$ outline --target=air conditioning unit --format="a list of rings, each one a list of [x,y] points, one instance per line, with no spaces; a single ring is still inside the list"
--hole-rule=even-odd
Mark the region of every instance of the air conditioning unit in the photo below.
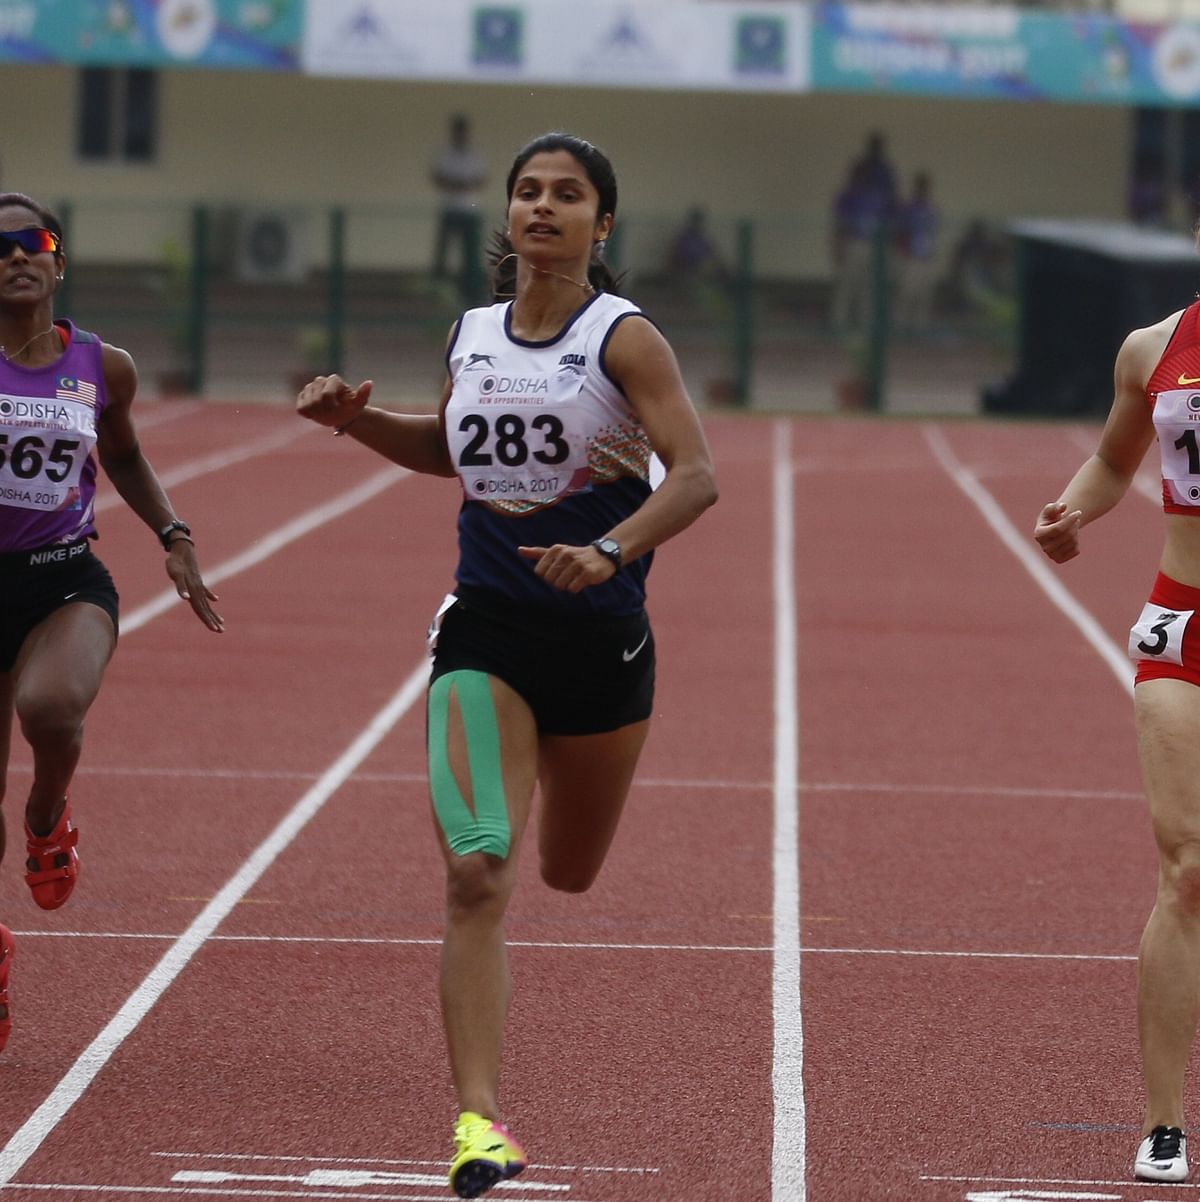
[[[245,282],[273,283],[294,282],[302,279],[308,266],[304,243],[305,223],[303,214],[281,210],[244,210],[238,216],[237,247],[235,266],[238,279]]]

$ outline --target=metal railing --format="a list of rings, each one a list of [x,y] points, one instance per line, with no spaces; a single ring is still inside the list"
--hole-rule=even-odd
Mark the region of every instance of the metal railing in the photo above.
[[[447,332],[460,309],[489,300],[483,251],[489,230],[480,221],[442,278],[432,271],[434,212],[345,207],[266,214],[280,225],[258,261],[245,224],[263,212],[226,205],[112,207],[81,202],[61,206],[70,263],[58,311],[133,352],[148,392],[288,400],[301,380],[330,372],[377,379],[380,396],[404,404],[432,404],[439,393]],[[667,334],[698,404],[827,411],[840,408],[885,411],[972,410],[986,386],[1010,371],[1016,305],[1012,294],[1011,249],[996,230],[979,237],[979,223],[947,218],[941,227],[936,267],[927,270],[917,311],[898,251],[885,234],[877,239],[865,278],[847,281],[832,266],[825,215],[749,220],[713,217],[690,239],[684,218],[624,214],[606,253],[616,270],[626,272],[622,286]]]

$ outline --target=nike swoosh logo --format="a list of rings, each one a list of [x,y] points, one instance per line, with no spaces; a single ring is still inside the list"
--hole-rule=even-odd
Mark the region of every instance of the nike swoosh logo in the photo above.
[[[623,652],[623,661],[627,663],[633,660],[639,653],[645,645],[649,637],[649,630],[633,651],[627,650]]]
[[[1194,377],[1188,377],[1181,373],[1178,378],[1178,384],[1182,386],[1188,386],[1200,383],[1200,376]]]

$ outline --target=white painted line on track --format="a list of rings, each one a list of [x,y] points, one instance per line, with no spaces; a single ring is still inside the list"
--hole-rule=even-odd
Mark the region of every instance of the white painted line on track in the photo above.
[[[1022,535],[1014,526],[998,503],[973,472],[958,460],[940,428],[925,425],[923,434],[936,460],[968,499],[974,504],[998,538],[1016,557],[1057,608],[1071,621],[1108,666],[1129,696],[1133,693],[1134,668],[1124,651],[1107,634],[1096,620],[1069,592],[1054,573],[1042,552],[1036,548],[1031,535]]]
[[[1027,952],[1020,951],[843,947],[801,945],[798,950],[802,955],[877,956],[1048,961],[1136,962],[1137,954],[1111,953]],[[527,941],[509,939],[508,947],[568,951],[621,951],[699,953],[761,954],[774,952],[772,945],[720,945]],[[438,948],[442,942],[441,938],[351,936],[239,935],[212,934],[210,943],[245,943],[412,946]],[[14,930],[14,936],[21,939],[90,939],[170,942],[180,937],[176,934],[160,933],[39,930]]]
[[[226,1170],[180,1170],[173,1175],[172,1181],[181,1184],[211,1185],[258,1182],[316,1187],[327,1186],[357,1191],[369,1186],[442,1187],[446,1180],[445,1173],[391,1172],[344,1168],[340,1169],[311,1169],[301,1177],[293,1174],[237,1173]],[[570,1191],[570,1185],[532,1181],[522,1178],[521,1183],[514,1183],[512,1189],[528,1193],[547,1194],[562,1194]],[[363,1196],[357,1193],[348,1196]]]
[[[802,950],[807,955],[811,954],[945,958],[966,959],[1002,959],[1040,961],[1055,961],[1136,962],[1137,956],[1133,954],[1073,953],[1039,953],[1000,951],[973,951],[926,949],[846,948],[827,947],[806,947]]]
[[[1142,801],[1142,791],[1127,790],[1031,787],[1011,785],[965,785],[924,782],[799,782],[796,787],[799,792],[833,792],[903,794],[944,794],[953,796],[1020,797],[1047,799]],[[156,767],[116,765],[82,765],[75,775],[251,780],[311,781],[318,778],[319,773],[289,770],[223,769],[203,767]],[[692,792],[703,788],[731,791],[774,791],[773,781],[743,781],[699,779],[638,777],[633,788],[651,790],[670,788]],[[357,783],[425,784],[428,775],[423,772],[359,772],[350,779]],[[32,773],[32,762],[10,764],[9,773]]]
[[[198,477],[223,470],[228,467],[280,448],[316,430],[309,422],[297,429],[291,426],[275,431],[256,440],[241,442],[212,453],[161,471],[156,471],[160,483],[168,490]],[[123,499],[112,489],[96,499],[95,510],[97,514],[123,504]]]
[[[392,1166],[444,1166],[444,1159],[431,1160],[404,1158],[331,1157],[207,1152],[156,1151],[149,1154],[153,1157],[176,1159],[197,1159],[240,1162],[290,1163]],[[648,1175],[661,1174],[660,1168],[581,1165],[556,1165],[534,1162],[530,1167],[539,1171]]]
[[[506,945],[513,948],[561,950],[609,951],[759,953],[772,951],[768,945],[718,945],[530,941],[507,939]],[[228,935],[213,934],[209,941],[213,943],[246,943],[417,946],[441,947],[441,938],[348,936]],[[63,938],[168,941],[179,938],[178,934],[134,932],[101,932],[13,929],[14,938]]]
[[[794,477],[790,421],[780,420],[774,427],[773,506],[774,692],[773,966],[772,970],[773,1032],[772,1088],[774,1105],[771,1195],[773,1202],[804,1202],[806,1195],[806,1118],[803,1075],[804,1055],[801,1003],[800,900],[798,822],[798,729],[794,563]]]
[[[389,467],[371,476],[354,488],[300,515],[255,543],[238,555],[204,572],[206,584],[215,585],[262,562],[286,546],[328,522],[345,514],[412,473],[406,469]],[[169,588],[120,619],[121,636],[131,633],[173,606],[182,602],[174,588]]]
[[[1177,1191],[1200,1190],[1200,1183],[1159,1183],[1132,1180],[1074,1179],[950,1175],[935,1175],[923,1174],[918,1179],[924,1181],[939,1182],[1028,1186],[1036,1189],[1045,1186],[1071,1186],[1112,1188],[1141,1191],[1157,1191],[1164,1188],[1174,1195]]]
[[[153,406],[138,409],[135,424],[138,431],[155,428],[201,411],[205,408],[205,401],[174,401],[167,404],[157,403]]]
[[[448,1202],[445,1190],[435,1194],[361,1192],[342,1188],[335,1191],[250,1188],[226,1188],[195,1185],[163,1186],[123,1185],[94,1185],[70,1183],[23,1183],[16,1185],[0,1183],[0,1193],[12,1190],[66,1193],[70,1196],[111,1194],[123,1198],[135,1196],[213,1197],[226,1198],[350,1199],[359,1202]],[[498,1183],[494,1190],[507,1189],[510,1197],[518,1186],[516,1181]],[[512,1202],[521,1202],[515,1196]],[[571,1202],[584,1202],[574,1198]]]
[[[423,694],[429,676],[429,664],[424,659],[370,723],[295,805],[171,946],[141,984],[83,1052],[46,1099],[0,1150],[0,1186],[8,1184],[87,1089],[110,1059],[214,931],[336,791]]]
[[[343,1188],[334,1191],[254,1188],[208,1187],[197,1185],[161,1186],[119,1185],[94,1185],[67,1183],[23,1183],[19,1185],[0,1184],[0,1193],[12,1190],[64,1193],[74,1197],[86,1194],[99,1196],[109,1194],[122,1198],[137,1196],[153,1196],[239,1198],[338,1199],[354,1202],[446,1202],[451,1196],[444,1190],[435,1194],[365,1192]],[[524,1185],[518,1180],[496,1183],[494,1196],[507,1196],[514,1202],[530,1202],[528,1184]],[[585,1202],[582,1198],[570,1202]]]
[[[1141,791],[1125,790],[1098,790],[1040,787],[962,785],[929,783],[865,782],[836,783],[832,782],[800,783],[800,791],[823,792],[949,794],[954,796],[1023,797],[1043,799],[1060,798],[1079,800],[1142,800],[1144,795]]]
[[[1155,475],[1153,469],[1143,464],[1135,474],[1132,482],[1133,490],[1157,506],[1162,503],[1162,476]],[[1089,455],[1096,451],[1100,435],[1100,427],[1090,434],[1078,428],[1072,431],[1072,441]]]

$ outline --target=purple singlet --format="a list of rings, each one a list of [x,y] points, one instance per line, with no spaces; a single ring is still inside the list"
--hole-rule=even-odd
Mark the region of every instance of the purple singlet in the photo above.
[[[94,532],[94,508],[97,461],[94,453],[97,423],[107,403],[99,338],[63,320],[54,323],[67,346],[62,355],[52,364],[31,370],[0,357],[0,554],[77,541]]]

